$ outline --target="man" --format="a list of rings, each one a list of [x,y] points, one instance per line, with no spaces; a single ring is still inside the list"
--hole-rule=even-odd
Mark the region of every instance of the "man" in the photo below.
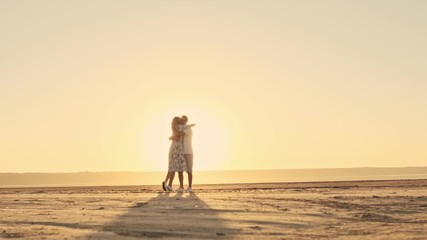
[[[196,125],[195,124],[191,124],[187,125],[188,121],[188,117],[184,115],[181,117],[182,123],[185,127],[186,128],[182,131],[186,134],[183,136],[184,154],[184,155],[187,167],[188,183],[188,187],[185,192],[192,192],[192,188],[193,174],[192,175],[193,169],[193,159],[192,138],[192,127]]]

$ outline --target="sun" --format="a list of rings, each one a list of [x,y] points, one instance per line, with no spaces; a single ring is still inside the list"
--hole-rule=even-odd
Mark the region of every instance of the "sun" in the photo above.
[[[193,130],[194,170],[219,170],[227,157],[228,151],[228,138],[226,129],[216,116],[200,108],[180,106],[176,107],[160,112],[152,117],[144,127],[142,132],[141,161],[143,169],[151,171],[166,171],[168,163],[168,154],[170,143],[168,139],[171,134],[171,122],[174,116],[179,116],[186,115],[189,119],[188,124],[192,123],[196,124]]]

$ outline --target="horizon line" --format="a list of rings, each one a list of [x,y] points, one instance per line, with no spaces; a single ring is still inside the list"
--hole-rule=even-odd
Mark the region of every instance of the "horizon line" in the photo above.
[[[233,171],[272,171],[295,170],[320,170],[343,169],[386,169],[409,168],[427,168],[427,166],[413,166],[391,167],[366,166],[364,167],[339,167],[333,168],[335,167],[307,168],[293,168],[271,169],[237,169],[215,170],[200,170],[196,172],[219,172],[228,171],[226,172]],[[138,171],[122,170],[124,171],[84,171],[62,172],[41,172],[37,171],[33,172],[0,172],[0,174],[65,174],[88,173],[143,173],[160,173],[165,171],[160,170]]]

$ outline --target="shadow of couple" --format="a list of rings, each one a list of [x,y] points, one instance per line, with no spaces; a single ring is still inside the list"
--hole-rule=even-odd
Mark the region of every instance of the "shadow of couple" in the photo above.
[[[136,203],[129,208],[126,213],[121,215],[102,227],[99,232],[85,236],[90,239],[102,239],[153,238],[190,238],[201,239],[224,238],[230,239],[234,235],[238,234],[238,230],[227,227],[227,221],[220,216],[220,210],[216,210],[212,208],[202,200],[194,193],[167,193],[161,192],[155,197],[145,202]]]

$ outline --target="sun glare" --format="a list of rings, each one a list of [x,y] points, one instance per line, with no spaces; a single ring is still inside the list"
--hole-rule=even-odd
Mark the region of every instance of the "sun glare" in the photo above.
[[[142,134],[141,161],[144,170],[152,170],[156,171],[167,170],[168,162],[168,154],[170,143],[168,139],[171,134],[171,122],[174,116],[188,115],[189,120],[188,124],[195,123],[196,125],[193,130],[194,170],[214,170],[219,169],[226,158],[228,145],[228,137],[224,128],[219,120],[213,115],[201,109],[186,107],[177,107],[175,108],[161,112],[151,118],[151,119],[144,127]]]

